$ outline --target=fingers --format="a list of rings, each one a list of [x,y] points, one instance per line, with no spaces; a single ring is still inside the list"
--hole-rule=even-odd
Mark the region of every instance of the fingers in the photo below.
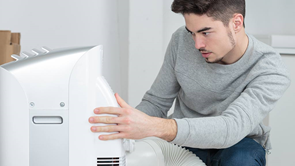
[[[117,116],[131,114],[133,111],[133,109],[127,108],[111,107],[98,107],[100,108],[96,108],[94,111],[95,114],[106,114],[119,115]]]
[[[130,106],[116,93],[115,96],[117,101],[120,106],[121,107],[101,107],[94,109],[94,113],[97,114],[109,114],[118,115],[118,117],[116,116],[104,116],[106,115],[98,116],[93,116],[89,118],[89,122],[93,124],[97,123],[110,124],[118,124],[116,125],[96,126],[92,126],[91,129],[92,132],[104,132],[111,133],[113,134],[101,135],[99,137],[100,140],[110,140],[122,138],[128,138],[125,136],[129,135],[126,133],[130,133],[131,129],[130,125],[132,121],[132,118],[128,117],[128,116],[132,114],[134,109]],[[115,132],[117,133],[112,133]]]
[[[94,111],[95,114],[109,114],[120,115],[122,113],[121,109],[123,108],[113,107],[98,107],[100,108],[95,108]]]
[[[118,94],[119,93],[115,93],[115,96],[118,103],[122,108],[133,108],[127,104]]]
[[[92,116],[94,117],[90,117],[89,120],[90,123],[98,123],[111,124],[118,123],[116,119],[118,117],[108,116]]]
[[[131,121],[131,119],[127,117],[120,117],[104,116],[93,116],[88,119],[89,123],[95,124],[96,123],[111,124],[117,124],[130,125]]]
[[[125,138],[125,134],[121,133],[116,133],[116,134],[102,135],[99,136],[100,141],[101,140],[105,140],[106,141],[107,140],[111,140]]]
[[[119,115],[123,114],[125,109],[134,109],[126,103],[116,92],[115,96],[117,101],[120,106],[121,107],[103,107],[95,108],[94,111],[95,114],[112,114]]]
[[[108,125],[106,126],[92,126],[91,129],[92,132],[110,132],[108,133],[115,132],[123,132],[127,131],[128,132],[130,131],[130,127],[121,125]]]
[[[121,127],[116,126],[118,125],[108,125],[106,126],[92,126],[91,129],[92,132],[119,132],[119,130]]]
[[[106,126],[92,126],[91,129],[92,132],[116,132],[118,133],[113,134],[101,135],[99,137],[100,140],[112,140],[117,139],[124,138],[125,134],[118,132],[118,130],[123,127],[121,127],[116,125],[110,125]]]

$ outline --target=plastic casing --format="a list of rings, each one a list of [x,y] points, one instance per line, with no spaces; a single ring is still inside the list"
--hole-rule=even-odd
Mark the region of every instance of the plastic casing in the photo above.
[[[110,141],[100,141],[97,134],[90,131],[91,124],[88,122],[88,118],[94,115],[93,111],[95,107],[110,106],[118,106],[111,89],[101,74],[103,57],[103,50],[102,46],[54,50],[37,56],[26,58],[0,66],[0,166],[54,166],[97,166],[97,158],[119,158],[117,164],[121,165],[125,165],[125,152],[123,149],[121,139]]]

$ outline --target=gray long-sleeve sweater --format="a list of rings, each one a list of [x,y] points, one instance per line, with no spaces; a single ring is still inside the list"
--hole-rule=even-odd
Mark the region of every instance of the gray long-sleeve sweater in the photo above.
[[[166,52],[164,62],[158,75],[152,86],[144,96],[142,101],[136,108],[152,116],[167,118],[167,113],[176,97],[175,109],[172,117],[176,120],[178,128],[176,138],[171,142],[179,145],[197,148],[215,148],[220,149],[229,147],[235,144],[245,137],[253,138],[265,148],[270,150],[271,146],[269,140],[270,127],[264,125],[262,121],[269,113],[274,108],[275,104],[283,94],[290,84],[288,73],[282,62],[281,56],[271,47],[259,41],[252,36],[248,34],[249,42],[248,47],[244,55],[236,62],[230,65],[214,64],[207,63],[200,53],[194,46],[194,42],[190,34],[186,31],[184,27],[180,27],[173,35]]]

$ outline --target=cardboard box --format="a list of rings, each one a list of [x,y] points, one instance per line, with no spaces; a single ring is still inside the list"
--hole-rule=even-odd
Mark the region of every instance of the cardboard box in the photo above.
[[[12,53],[13,54],[15,54],[19,55],[20,53],[20,48],[21,50],[20,43],[20,33],[11,33],[11,31],[7,30],[0,30],[0,65],[13,61],[15,59],[11,58]]]

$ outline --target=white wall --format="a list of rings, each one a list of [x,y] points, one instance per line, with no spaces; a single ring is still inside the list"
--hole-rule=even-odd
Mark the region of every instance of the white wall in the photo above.
[[[143,0],[130,0],[130,18],[129,31],[130,35],[129,42],[130,40],[129,51],[129,72],[128,101],[131,106],[136,106],[141,100],[146,91],[150,88],[158,73],[163,61],[166,49],[170,40],[172,33],[176,31],[180,26],[184,25],[184,21],[182,15],[176,14],[172,12],[170,8],[173,0],[165,0],[161,1],[157,0],[151,0],[147,1]]]
[[[119,46],[120,50],[119,51],[120,59],[119,66],[121,67],[120,72],[121,82],[121,93],[118,94],[127,102],[128,102],[128,88],[129,78],[128,74],[129,70],[129,10],[130,7],[129,0],[117,0],[118,17],[118,21],[119,41]]]
[[[118,19],[117,0],[96,0],[76,1],[64,0],[60,1],[56,0],[47,1],[33,0],[5,0],[0,0],[0,29],[5,30],[11,30],[14,32],[21,32],[21,43],[22,51],[29,51],[34,48],[39,48],[42,46],[46,46],[53,49],[56,48],[97,45],[104,44],[105,68],[109,68],[109,70],[104,70],[104,74],[114,91],[127,96],[127,88],[124,94],[120,82],[126,82],[126,80],[121,81],[120,66],[120,56],[118,28]]]
[[[295,13],[295,0],[255,0],[257,1],[251,0],[246,0],[246,29],[248,33],[253,34],[267,35],[271,34],[280,35],[295,35],[295,21],[294,17]]]
[[[129,39],[130,43],[129,48],[129,85],[128,87],[129,91],[128,95],[129,95],[128,101],[131,106],[136,106],[141,100],[145,92],[149,89],[153,82],[161,66],[163,59],[163,1],[155,0],[130,0],[129,33]]]

